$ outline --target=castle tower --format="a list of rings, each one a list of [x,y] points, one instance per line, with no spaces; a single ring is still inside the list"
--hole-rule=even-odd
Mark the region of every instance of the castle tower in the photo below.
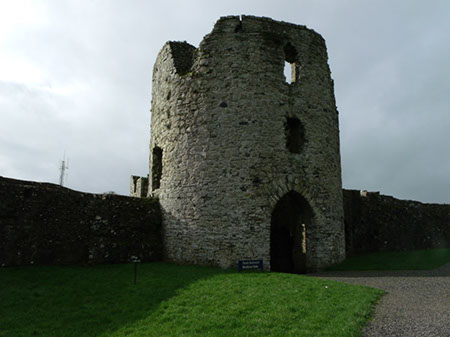
[[[153,73],[149,195],[158,195],[162,209],[165,255],[168,260],[184,263],[209,264],[233,268],[241,259],[262,259],[266,268],[276,271],[299,273],[320,268],[342,260],[345,253],[338,117],[324,39],[319,34],[302,26],[249,16],[222,17],[197,48],[185,42],[167,42],[157,57]],[[286,63],[291,67],[292,79],[287,81],[283,72]]]

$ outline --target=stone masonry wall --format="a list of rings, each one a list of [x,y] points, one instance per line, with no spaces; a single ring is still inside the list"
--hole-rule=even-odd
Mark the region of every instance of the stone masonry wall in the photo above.
[[[148,178],[146,177],[141,177],[132,175],[130,178],[130,196],[135,197],[142,198],[147,196],[148,194]]]
[[[270,247],[271,215],[278,201],[290,191],[295,191],[304,198],[313,211],[313,219],[307,226],[307,266],[311,271],[339,261],[345,256],[338,118],[324,39],[319,34],[303,26],[248,16],[221,18],[197,49],[185,42],[167,42],[161,50],[154,66],[153,75],[149,189],[149,195],[159,196],[163,214],[163,231],[166,258],[178,262],[218,265],[224,267],[234,266],[239,259],[263,259],[266,266],[270,268]],[[292,64],[294,83],[286,83],[283,73],[285,61]],[[299,134],[295,142],[298,146],[297,151],[291,151],[286,141],[291,131]],[[288,130],[291,123],[297,130]]]
[[[363,253],[383,251],[398,251],[439,248],[450,248],[450,204],[426,204],[415,201],[402,200],[372,192],[368,193],[362,197],[360,191],[352,190],[344,190],[344,206],[346,237],[346,247],[348,255],[355,255]]]
[[[0,177],[0,266],[14,266],[36,264],[91,264],[128,262],[133,255],[144,261],[161,260],[162,244],[160,230],[161,223],[159,205],[156,200],[132,198],[127,196],[82,193],[52,184],[16,180]]]

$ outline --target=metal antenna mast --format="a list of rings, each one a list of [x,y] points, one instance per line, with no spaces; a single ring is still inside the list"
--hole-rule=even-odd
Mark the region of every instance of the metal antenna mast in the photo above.
[[[64,182],[65,172],[65,170],[69,169],[68,164],[68,159],[66,165],[65,156],[65,152],[64,155],[63,159],[61,163],[60,170],[60,176],[59,185],[62,186],[63,186]]]

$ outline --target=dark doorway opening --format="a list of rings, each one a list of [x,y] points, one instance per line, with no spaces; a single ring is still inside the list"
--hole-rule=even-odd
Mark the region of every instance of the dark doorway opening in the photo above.
[[[308,249],[308,241],[307,230],[311,226],[313,219],[313,213],[311,208],[307,201],[298,193],[294,191],[290,191],[281,198],[276,205],[272,213],[271,222],[271,270],[277,272],[294,273],[298,274],[306,272],[306,260]]]

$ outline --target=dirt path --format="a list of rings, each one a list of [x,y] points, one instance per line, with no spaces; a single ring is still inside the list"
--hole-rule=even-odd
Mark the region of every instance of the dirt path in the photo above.
[[[364,285],[385,290],[387,293],[376,307],[375,317],[364,330],[364,337],[386,337],[391,336],[404,337],[450,337],[450,263],[437,269],[428,271],[396,271],[346,272],[323,272],[309,275],[312,276],[349,283]]]

